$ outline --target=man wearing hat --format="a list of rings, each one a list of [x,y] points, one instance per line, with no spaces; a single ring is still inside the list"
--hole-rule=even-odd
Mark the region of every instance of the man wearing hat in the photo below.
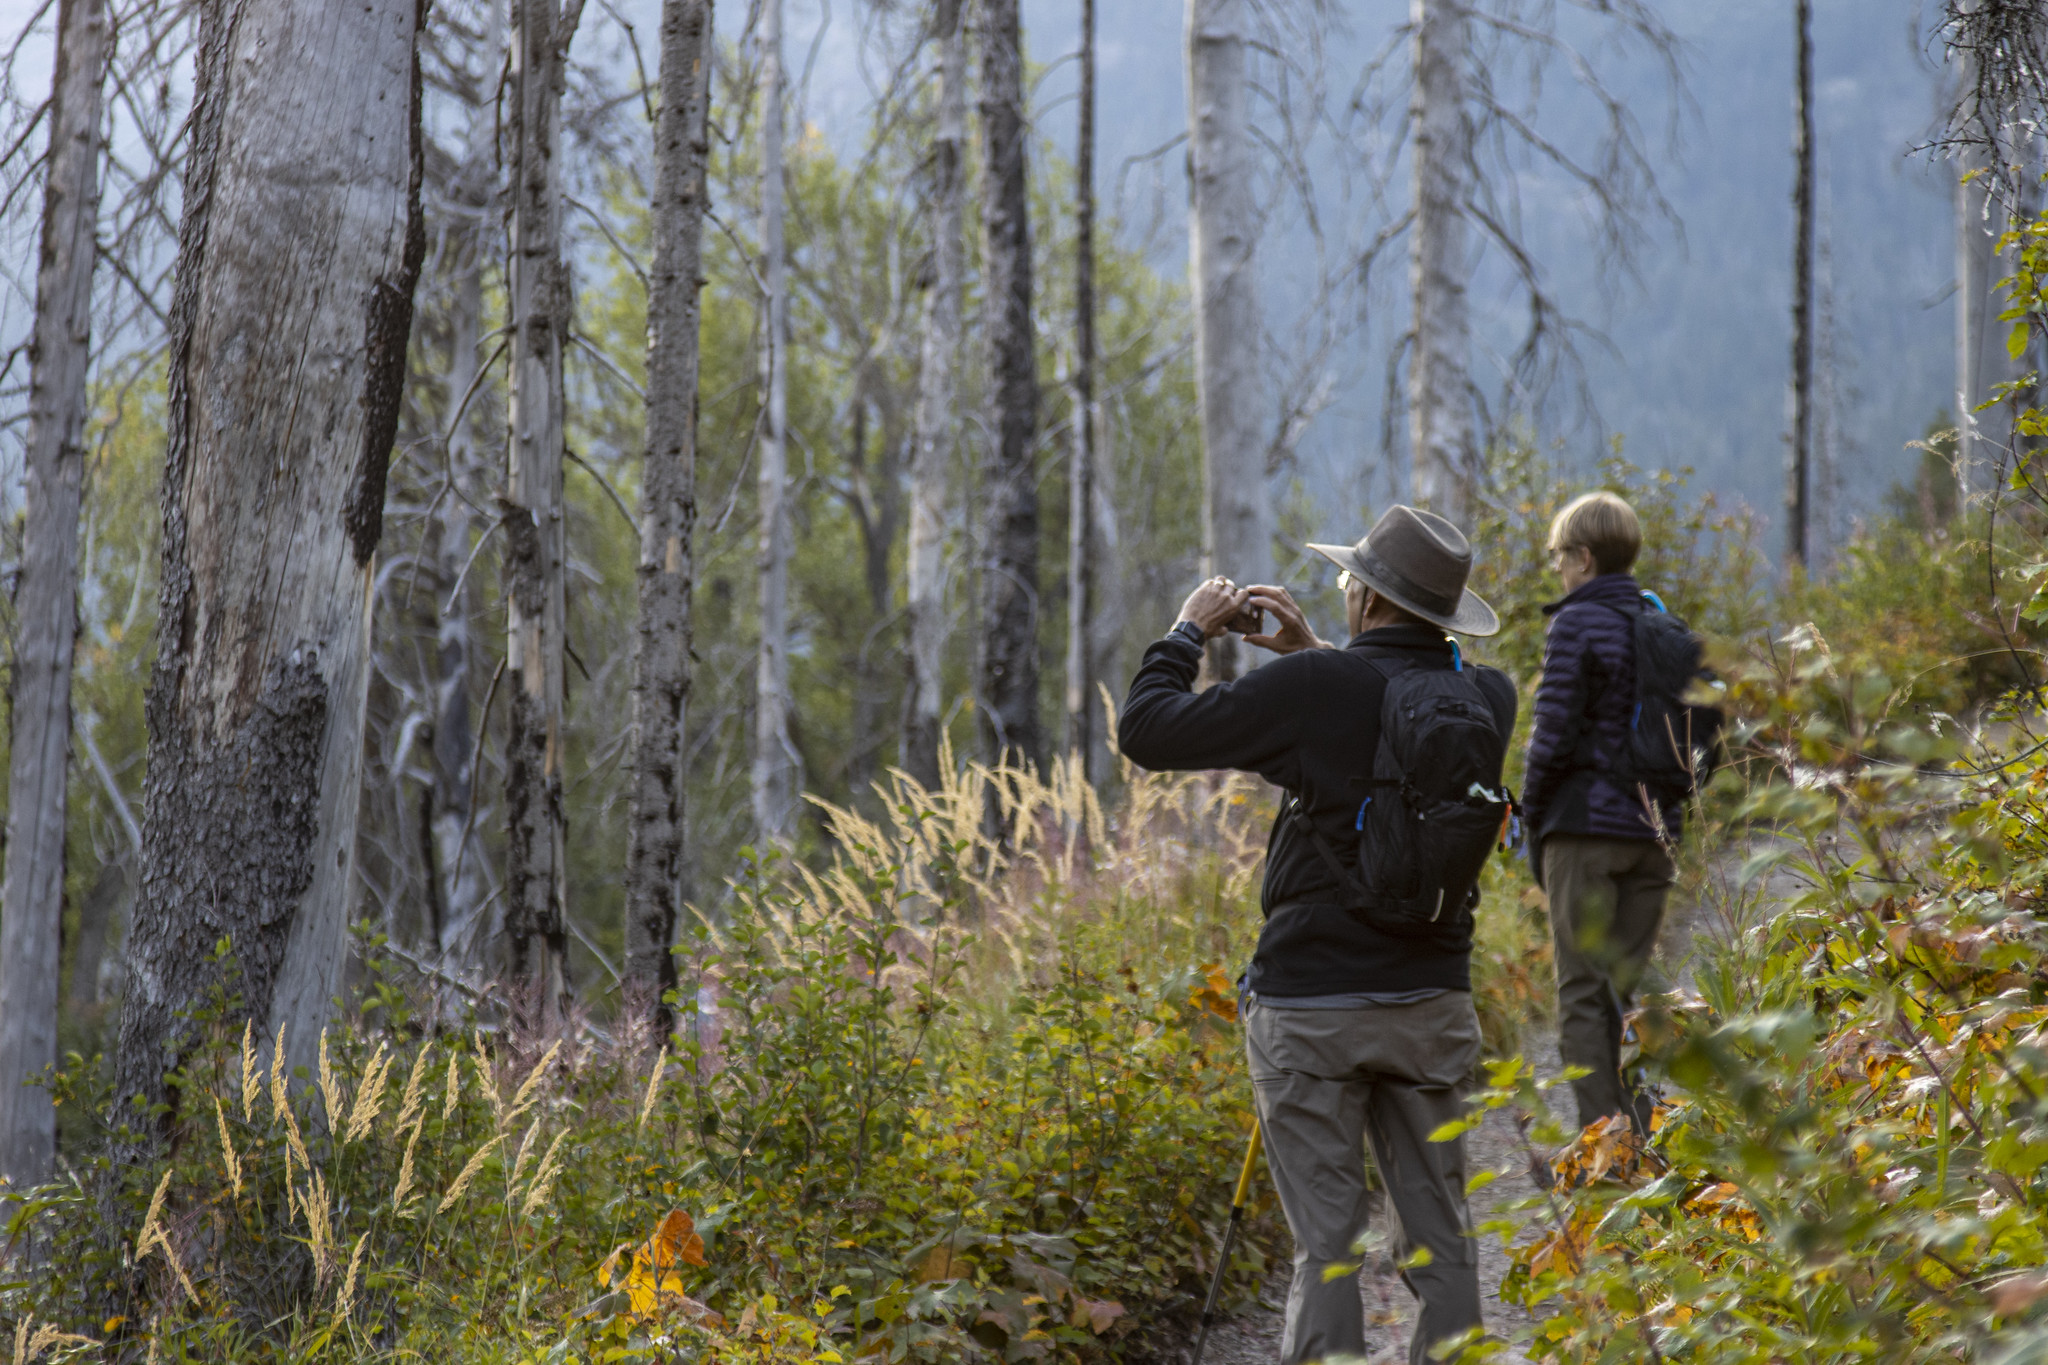
[[[1351,638],[1342,648],[1318,637],[1284,588],[1210,579],[1189,595],[1171,632],[1149,648],[1118,719],[1118,746],[1131,761],[1156,770],[1240,769],[1258,774],[1288,794],[1270,836],[1261,898],[1266,922],[1244,984],[1247,1048],[1270,1167],[1296,1246],[1282,1355],[1287,1364],[1368,1351],[1356,1275],[1325,1276],[1325,1267],[1354,1264],[1367,1216],[1367,1174],[1361,1148],[1368,1142],[1398,1223],[1394,1251],[1421,1306],[1409,1359],[1421,1363],[1433,1344],[1481,1325],[1477,1256],[1465,1202],[1462,1142],[1429,1142],[1440,1125],[1464,1116],[1463,1097],[1476,1066],[1481,1035],[1470,995],[1470,926],[1417,935],[1388,933],[1359,911],[1354,881],[1333,865],[1328,850],[1352,845],[1354,820],[1362,827],[1361,774],[1373,774],[1388,679],[1410,668],[1468,672],[1505,746],[1516,713],[1517,689],[1500,671],[1464,662],[1447,632],[1489,637],[1500,628],[1494,611],[1466,587],[1472,551],[1458,529],[1432,513],[1396,505],[1354,546],[1310,545],[1340,567]],[[1284,656],[1234,681],[1193,691],[1205,644],[1251,606],[1273,613],[1274,628],[1245,639]]]

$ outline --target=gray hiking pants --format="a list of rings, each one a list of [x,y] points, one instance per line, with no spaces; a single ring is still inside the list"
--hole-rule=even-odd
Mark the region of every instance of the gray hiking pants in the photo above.
[[[1419,1365],[1433,1344],[1481,1323],[1477,1254],[1466,1207],[1463,1139],[1431,1144],[1430,1132],[1465,1113],[1463,1102],[1479,1053],[1480,1032],[1469,992],[1449,992],[1416,1004],[1344,1009],[1286,1009],[1254,1000],[1245,1016],[1247,1048],[1269,1168],[1296,1245],[1282,1350],[1284,1365],[1365,1351],[1364,1316],[1355,1272],[1325,1279],[1324,1267],[1359,1263],[1354,1246],[1367,1228],[1367,1186],[1363,1145],[1368,1143],[1395,1219],[1391,1249],[1403,1261],[1419,1246],[1429,1249],[1429,1264],[1405,1270],[1404,1279],[1420,1301],[1420,1315],[1408,1356]]]
[[[1668,854],[1658,842],[1567,834],[1546,837],[1541,852],[1553,935],[1559,1003],[1560,1053],[1563,1063],[1587,1068],[1590,1074],[1572,1082],[1581,1127],[1614,1114],[1628,1114],[1647,1126],[1647,1101],[1619,1073],[1623,1020],[1655,947],[1674,870]]]

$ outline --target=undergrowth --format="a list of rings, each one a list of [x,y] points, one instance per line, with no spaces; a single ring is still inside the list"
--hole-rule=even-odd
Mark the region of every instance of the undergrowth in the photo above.
[[[178,1076],[158,1161],[78,1169],[15,1205],[8,1233],[25,1276],[0,1286],[0,1314],[24,1333],[16,1355],[139,1361],[394,1360],[508,1361],[1109,1359],[1152,1347],[1182,1329],[1204,1289],[1251,1108],[1238,1061],[1229,964],[1247,957],[1258,919],[1251,897],[1266,799],[1245,781],[1128,774],[1126,802],[1113,822],[1069,769],[1049,781],[971,767],[937,793],[897,780],[883,822],[827,808],[840,853],[822,874],[769,857],[748,864],[730,924],[698,927],[681,948],[675,1031],[666,1038],[587,1027],[550,1040],[479,1028],[431,1032],[437,1008],[380,966],[346,1020],[320,1039],[262,1038],[224,992],[198,1021],[210,1042]],[[1271,1263],[1273,1223],[1263,1206],[1235,1254],[1240,1298]],[[112,1111],[83,1058],[60,1083],[59,1102],[100,1118]],[[1000,847],[981,833],[986,792],[999,792],[1012,836]]]
[[[1656,998],[1634,1020],[1640,1060],[1665,1091],[1647,1142],[1617,1121],[1572,1137],[1545,1118],[1545,1086],[1520,1062],[1496,1063],[1481,1104],[1534,1117],[1531,1151],[1572,1138],[1556,1165],[1562,1184],[1490,1229],[1515,1243],[1504,1296],[1538,1313],[1531,1352],[1552,1361],[1679,1360],[1725,1363],[1891,1361],[2015,1362],[2048,1358],[2048,992],[2048,760],[2037,736],[2038,701],[2023,690],[1965,726],[1923,703],[1924,682],[1852,667],[1812,628],[1730,676],[1754,772],[1726,777],[1714,869],[1700,881],[1714,906],[1692,971],[1693,990]]]

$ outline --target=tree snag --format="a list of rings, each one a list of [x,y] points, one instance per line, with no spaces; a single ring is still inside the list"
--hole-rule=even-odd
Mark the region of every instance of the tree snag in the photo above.
[[[202,6],[191,145],[170,336],[159,652],[147,702],[150,763],[145,789],[143,878],[131,933],[115,1082],[139,1130],[189,1044],[188,1013],[220,984],[269,1035],[283,1025],[290,1052],[312,1046],[339,985],[355,842],[374,553],[424,235],[421,219],[417,0],[313,8],[283,0],[210,0]],[[228,943],[226,971],[213,950]]]

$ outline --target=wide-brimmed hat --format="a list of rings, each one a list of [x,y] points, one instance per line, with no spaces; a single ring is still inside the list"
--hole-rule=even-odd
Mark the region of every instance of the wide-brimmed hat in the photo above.
[[[1452,523],[1432,513],[1401,504],[1390,508],[1361,540],[1351,546],[1308,544],[1315,550],[1397,605],[1430,622],[1451,631],[1472,636],[1491,636],[1500,630],[1498,615],[1486,602],[1466,587],[1473,558],[1468,540]]]

